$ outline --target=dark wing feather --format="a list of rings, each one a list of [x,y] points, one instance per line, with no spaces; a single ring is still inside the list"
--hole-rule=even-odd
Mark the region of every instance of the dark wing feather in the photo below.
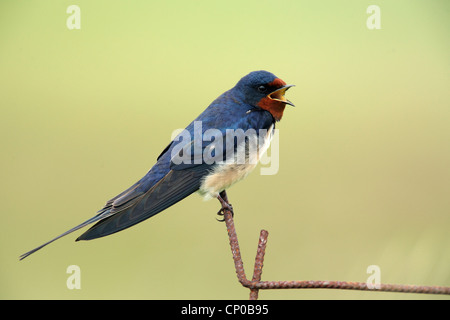
[[[173,143],[173,141],[171,141],[167,147],[163,150],[157,158],[157,161],[169,150]]]
[[[190,170],[176,171],[172,170],[149,190],[144,194],[122,205],[116,205],[114,201],[110,216],[100,221],[80,236],[77,240],[89,240],[105,236],[125,229],[145,220],[171,206],[199,189],[202,177],[207,173],[207,166],[199,166]]]

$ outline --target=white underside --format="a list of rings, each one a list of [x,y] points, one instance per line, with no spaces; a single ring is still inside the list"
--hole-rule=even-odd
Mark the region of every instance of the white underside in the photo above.
[[[204,177],[199,190],[199,194],[203,196],[205,200],[217,197],[221,191],[227,189],[237,182],[245,178],[256,166],[263,154],[266,152],[270,145],[273,135],[273,124],[267,132],[262,141],[257,144],[258,138],[256,135],[249,137],[250,144],[254,143],[259,146],[255,148],[246,148],[251,151],[245,153],[245,143],[240,144],[237,149],[236,155],[234,155],[234,161],[228,161],[231,163],[226,163],[218,164],[210,174]],[[238,156],[244,154],[245,154],[245,162],[240,160],[243,158]]]

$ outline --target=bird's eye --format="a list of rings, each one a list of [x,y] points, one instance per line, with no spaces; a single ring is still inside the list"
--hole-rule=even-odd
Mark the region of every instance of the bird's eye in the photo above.
[[[262,85],[258,87],[258,91],[263,93],[264,92],[268,91],[267,90],[266,86]]]

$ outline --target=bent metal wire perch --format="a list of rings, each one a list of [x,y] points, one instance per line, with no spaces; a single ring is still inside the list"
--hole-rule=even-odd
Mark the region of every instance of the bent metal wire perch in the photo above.
[[[226,224],[232,253],[237,276],[240,283],[245,287],[250,289],[250,300],[257,300],[259,291],[263,289],[291,289],[295,288],[299,289],[306,288],[338,289],[355,290],[380,291],[385,292],[419,293],[426,294],[435,294],[450,295],[450,287],[434,286],[421,286],[409,285],[387,284],[382,284],[376,288],[369,288],[366,283],[358,282],[334,281],[261,281],[262,270],[268,235],[267,231],[261,229],[252,280],[247,279],[245,273],[236,232],[232,215],[229,210],[224,209],[224,219]]]

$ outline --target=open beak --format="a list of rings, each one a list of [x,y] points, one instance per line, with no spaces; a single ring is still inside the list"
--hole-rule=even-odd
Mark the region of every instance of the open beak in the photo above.
[[[282,102],[286,104],[288,104],[295,107],[295,105],[291,102],[285,98],[285,92],[291,87],[296,86],[294,85],[286,85],[282,87],[271,93],[266,97],[268,97],[273,100]]]

